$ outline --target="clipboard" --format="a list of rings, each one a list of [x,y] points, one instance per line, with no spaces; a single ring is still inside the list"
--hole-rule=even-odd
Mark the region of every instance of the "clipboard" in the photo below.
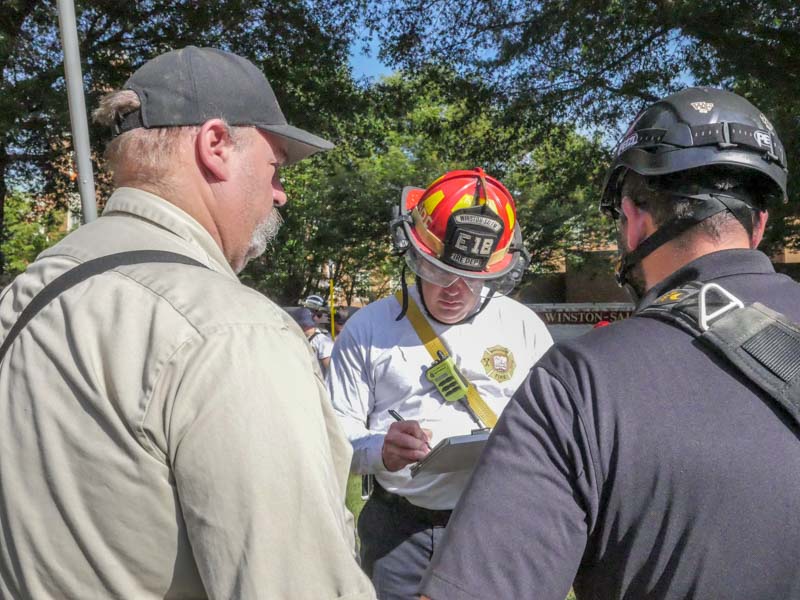
[[[414,464],[410,468],[412,478],[422,472],[438,474],[466,470],[472,470],[490,435],[489,430],[476,433],[450,437],[443,440],[437,444],[425,458]]]

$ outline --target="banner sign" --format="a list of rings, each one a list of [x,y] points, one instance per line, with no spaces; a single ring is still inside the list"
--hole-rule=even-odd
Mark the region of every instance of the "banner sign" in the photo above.
[[[594,325],[602,321],[606,321],[610,323],[630,317],[633,313],[634,308],[633,304],[619,303],[591,304],[580,303],[582,304],[531,304],[527,305],[542,319],[546,326],[561,325]]]

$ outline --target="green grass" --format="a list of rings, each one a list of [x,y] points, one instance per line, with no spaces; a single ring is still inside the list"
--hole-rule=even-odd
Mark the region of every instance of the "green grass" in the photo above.
[[[346,496],[346,506],[353,514],[356,524],[365,501],[361,499],[361,475],[350,475],[348,482]]]
[[[356,522],[365,502],[361,498],[361,475],[351,475],[348,482],[346,497],[346,503],[347,507],[353,514]],[[576,600],[574,592],[570,591],[566,599],[567,600]]]

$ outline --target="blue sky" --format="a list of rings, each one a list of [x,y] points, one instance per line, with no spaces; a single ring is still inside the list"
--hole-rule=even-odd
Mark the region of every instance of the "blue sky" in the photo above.
[[[378,41],[374,37],[370,39],[369,46],[366,51],[362,50],[362,43],[358,42],[354,43],[350,52],[350,63],[353,70],[353,75],[355,79],[368,78],[376,80],[383,76],[391,73],[392,69],[383,63],[377,58],[378,52]]]

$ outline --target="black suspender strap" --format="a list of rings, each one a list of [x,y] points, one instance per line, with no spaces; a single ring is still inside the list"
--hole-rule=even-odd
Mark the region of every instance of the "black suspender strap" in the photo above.
[[[44,287],[29,303],[20,314],[17,320],[10,329],[0,348],[0,363],[17,336],[36,314],[60,294],[93,276],[122,266],[145,263],[176,263],[209,268],[202,263],[185,255],[166,251],[152,250],[139,250],[118,253],[104,256],[87,261],[63,273]]]
[[[800,427],[800,327],[784,316],[757,302],[745,304],[716,283],[692,282],[683,287],[664,294],[651,305],[639,312],[636,316],[655,318],[673,324],[688,332],[705,346],[711,349],[772,398]]]

